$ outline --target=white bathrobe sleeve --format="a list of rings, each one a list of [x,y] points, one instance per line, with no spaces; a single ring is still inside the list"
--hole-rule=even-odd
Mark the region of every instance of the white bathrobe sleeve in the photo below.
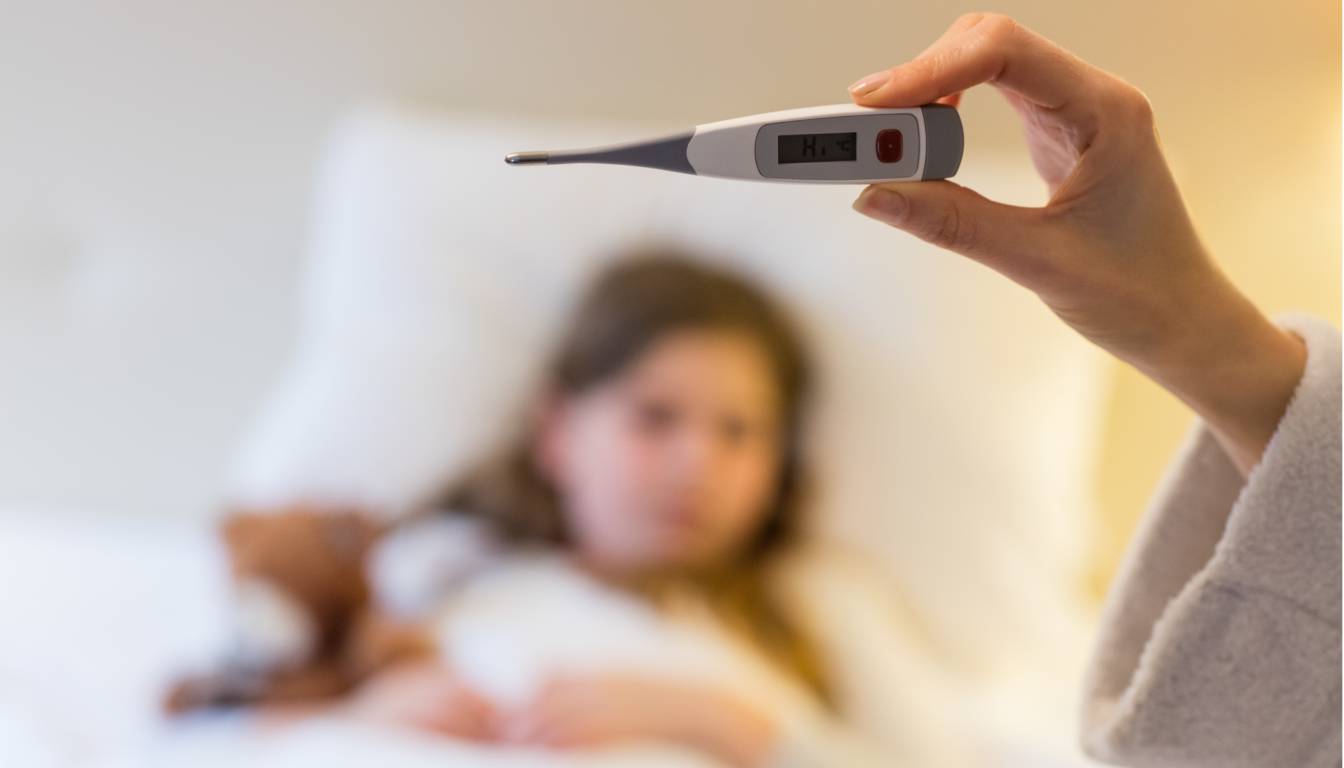
[[[1083,747],[1098,759],[1133,766],[1340,766],[1341,469],[1340,332],[1322,321],[1302,315],[1285,315],[1276,322],[1305,339],[1309,354],[1305,372],[1260,462],[1245,481],[1207,428],[1198,422],[1184,441],[1148,510],[1106,605],[1084,692],[1081,723]]]

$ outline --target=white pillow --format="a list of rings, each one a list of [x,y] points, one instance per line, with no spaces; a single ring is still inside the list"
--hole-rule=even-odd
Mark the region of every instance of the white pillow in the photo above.
[[[573,146],[657,134],[669,127],[413,114],[369,109],[352,116],[336,130],[322,162],[298,349],[275,393],[241,449],[234,487],[238,501],[263,504],[305,499],[352,501],[396,510],[425,497],[516,425],[534,374],[576,290],[614,248],[640,238],[665,237],[723,254],[798,310],[825,379],[811,448],[819,487],[813,519],[819,529],[877,553],[943,648],[978,664],[1013,663],[1018,651],[1053,648],[1069,622],[1066,596],[1076,577],[1086,531],[1099,411],[1100,356],[1070,332],[1031,295],[978,265],[861,217],[848,207],[859,188],[738,182],[611,166],[509,167],[501,159],[508,151]],[[976,154],[973,145],[956,180],[1011,203],[1038,204],[1044,193],[1026,161]]]

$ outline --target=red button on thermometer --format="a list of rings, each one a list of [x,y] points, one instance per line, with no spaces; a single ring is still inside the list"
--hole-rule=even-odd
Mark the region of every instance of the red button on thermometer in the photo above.
[[[881,163],[898,163],[903,157],[903,133],[898,129],[884,129],[879,131],[876,137],[876,156]]]
[[[965,141],[958,111],[946,105],[879,109],[842,104],[769,113],[702,125],[684,133],[647,141],[578,150],[512,153],[504,159],[511,164],[603,163],[638,166],[708,176],[782,182],[823,183],[863,183],[951,178],[958,171]]]

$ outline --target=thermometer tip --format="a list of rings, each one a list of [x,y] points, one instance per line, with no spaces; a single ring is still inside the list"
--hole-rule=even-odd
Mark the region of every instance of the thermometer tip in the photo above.
[[[544,164],[548,162],[549,158],[549,154],[545,152],[517,152],[506,155],[505,159],[506,163],[513,165],[530,164]]]

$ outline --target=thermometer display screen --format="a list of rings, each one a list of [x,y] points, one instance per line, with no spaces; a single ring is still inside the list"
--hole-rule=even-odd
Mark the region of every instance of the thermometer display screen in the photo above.
[[[780,164],[818,162],[856,161],[857,135],[854,131],[847,133],[832,133],[779,135],[778,140],[778,160]]]

